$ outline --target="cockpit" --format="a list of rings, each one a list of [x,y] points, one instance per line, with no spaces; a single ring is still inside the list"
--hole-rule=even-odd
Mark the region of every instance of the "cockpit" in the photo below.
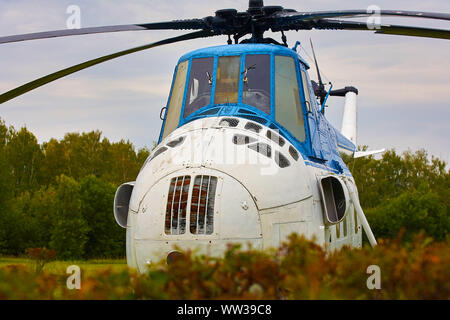
[[[213,116],[234,116],[248,118],[266,125],[271,124],[296,140],[301,143],[307,139],[307,131],[305,127],[307,120],[307,114],[313,112],[312,100],[314,101],[312,89],[308,85],[310,81],[306,71],[309,67],[294,51],[284,47],[262,44],[224,46],[208,48],[195,51],[184,56],[180,59],[175,72],[160,139],[164,139],[168,134],[183,124],[199,118]]]

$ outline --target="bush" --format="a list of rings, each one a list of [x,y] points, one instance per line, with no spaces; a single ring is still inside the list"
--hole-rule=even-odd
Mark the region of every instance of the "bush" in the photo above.
[[[379,241],[379,245],[374,248],[353,249],[347,248],[327,255],[321,247],[295,234],[276,251],[264,252],[251,249],[243,252],[237,245],[230,246],[222,259],[196,255],[188,251],[168,265],[163,261],[149,268],[147,274],[141,275],[131,270],[120,272],[105,270],[89,276],[82,276],[81,290],[69,291],[65,285],[66,275],[52,275],[45,272],[37,275],[25,269],[16,267],[0,269],[0,298],[7,299],[217,299],[450,299],[450,282],[448,270],[450,270],[450,251],[448,242],[435,242],[421,235],[416,237],[413,242],[405,245],[399,240]],[[379,265],[381,272],[381,290],[369,290],[366,285],[369,275],[366,271],[369,265]]]
[[[405,232],[403,239],[407,241],[411,241],[415,235],[422,231],[433,238],[438,241],[443,241],[450,230],[450,217],[448,214],[448,207],[441,200],[439,195],[424,188],[417,191],[413,190],[402,194],[396,198],[388,200],[379,206],[366,210],[367,218],[376,236],[383,238],[395,238],[402,228]]]
[[[56,258],[56,251],[50,250],[46,248],[28,248],[26,251],[28,256],[34,261],[35,269],[34,271],[39,274],[43,269],[45,265],[46,264]]]

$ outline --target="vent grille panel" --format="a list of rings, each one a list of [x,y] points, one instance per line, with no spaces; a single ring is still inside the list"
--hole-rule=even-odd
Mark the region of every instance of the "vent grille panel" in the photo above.
[[[184,142],[184,136],[182,136],[177,139],[173,140],[168,143],[167,142],[167,146],[171,147],[172,148],[176,147],[180,145]]]
[[[259,125],[255,123],[249,122],[248,121],[246,125],[245,125],[244,129],[256,132],[257,133],[258,133],[262,130],[262,126]]]
[[[271,157],[272,151],[271,147],[267,144],[263,143],[255,143],[257,144],[248,145],[248,148],[257,152],[269,158]]]
[[[247,115],[241,115],[242,118],[245,118],[256,122],[264,125],[267,123],[267,122],[268,121],[263,118],[257,116]]]
[[[151,157],[149,161],[150,161],[155,158],[159,155],[166,151],[167,149],[168,151],[168,148],[163,146],[164,147],[162,147],[154,152],[154,153]]]
[[[290,146],[289,147],[289,152],[293,159],[297,161],[299,157],[299,155],[297,151],[296,151],[294,147]]]
[[[284,168],[290,166],[290,163],[288,159],[282,154],[277,151],[275,153],[275,161],[278,165],[280,168]]]
[[[267,131],[266,136],[270,139],[276,143],[280,146],[284,146],[285,142],[285,140],[277,134],[270,131]]]
[[[252,143],[258,140],[255,140],[257,139],[245,135],[237,134],[233,136],[232,142],[237,145],[242,145]]]
[[[182,176],[180,177],[172,178],[169,188],[167,206],[166,205],[165,228],[165,233],[169,235],[177,235],[184,234],[186,229],[186,214],[189,192],[189,188],[191,180],[191,176]]]
[[[238,111],[239,113],[250,114],[256,115],[256,113],[246,109],[239,109]]]
[[[198,114],[201,115],[212,115],[217,113],[220,109],[221,108],[211,108],[213,109],[209,109]]]
[[[238,123],[239,125],[239,120],[234,118],[225,118],[221,120],[219,124],[220,126],[237,127]]]
[[[208,235],[213,233],[214,223],[214,213],[215,197],[217,185],[217,177],[203,175],[201,176],[196,176],[193,188],[191,201],[190,224],[190,232],[193,234],[203,234]]]

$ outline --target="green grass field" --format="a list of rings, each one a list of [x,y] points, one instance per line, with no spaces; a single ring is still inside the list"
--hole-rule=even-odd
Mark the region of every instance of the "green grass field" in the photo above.
[[[73,265],[78,265],[82,271],[85,275],[89,275],[98,271],[102,270],[109,269],[113,271],[119,272],[127,269],[126,259],[96,259],[94,260],[64,261],[54,261],[50,262],[45,265],[43,270],[51,274],[56,275],[61,275],[66,274],[66,270],[68,266]],[[14,265],[22,265],[28,267],[33,267],[34,261],[30,259],[26,258],[10,257],[0,257],[0,268],[3,268]]]

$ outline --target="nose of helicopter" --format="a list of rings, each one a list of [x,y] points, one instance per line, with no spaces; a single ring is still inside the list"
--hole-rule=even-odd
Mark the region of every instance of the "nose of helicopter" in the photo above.
[[[240,182],[226,174],[216,170],[204,168],[186,168],[172,173],[157,182],[142,199],[140,209],[137,214],[133,214],[134,221],[134,245],[137,265],[142,271],[147,264],[166,259],[171,260],[179,255],[179,251],[194,250],[200,254],[219,255],[225,251],[229,243],[251,243],[254,248],[262,248],[262,236],[260,216],[255,202],[252,196]]]
[[[262,248],[261,210],[276,207],[286,203],[293,203],[311,196],[309,174],[301,157],[288,142],[271,130],[253,122],[242,119],[228,118],[203,119],[176,129],[156,148],[143,168],[136,181],[130,203],[129,240],[133,249],[136,262],[140,270],[144,270],[146,264],[165,259],[172,251],[194,249],[201,254],[220,255],[225,251],[229,243],[251,244],[255,248]]]
[[[134,212],[138,211],[145,194],[159,180],[173,172],[189,169],[200,171],[206,169],[214,169],[225,173],[240,182],[252,195],[259,209],[274,207],[301,200],[311,195],[310,181],[311,177],[302,157],[293,145],[274,130],[249,120],[231,117],[200,118],[175,130],[163,140],[153,152],[144,165],[136,181],[130,203],[130,209]]]

